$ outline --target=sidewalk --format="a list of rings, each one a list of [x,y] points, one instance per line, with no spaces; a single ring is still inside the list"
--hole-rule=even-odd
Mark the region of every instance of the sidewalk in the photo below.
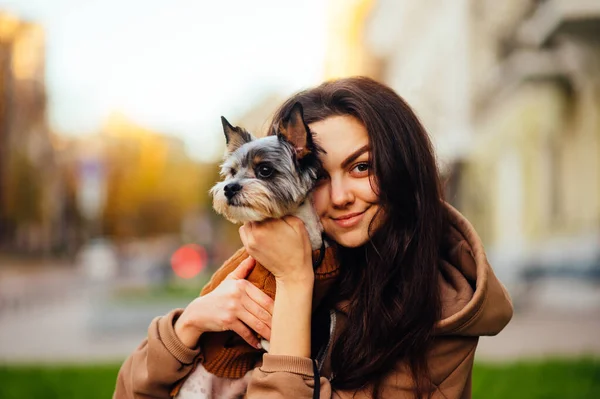
[[[4,255],[0,255],[0,318],[5,313],[17,309],[21,310],[40,302],[47,303],[63,297],[77,287],[82,278],[81,273],[72,265],[65,260],[40,258],[41,259],[11,257]]]
[[[137,307],[120,306],[116,309],[107,300],[107,293],[85,284],[82,275],[68,264],[50,266],[46,263],[24,265],[16,262],[10,267],[0,267],[0,345],[0,362],[89,362],[118,361],[126,357],[145,336],[147,325],[153,317],[185,304],[157,303]],[[496,337],[482,337],[476,354],[477,361],[488,362],[512,361],[550,356],[575,357],[584,355],[600,357],[600,303],[596,295],[598,289],[585,290],[585,285],[570,285],[561,280],[560,284],[541,286],[531,291],[532,297],[527,306],[519,306],[510,324]]]
[[[0,281],[6,278],[18,276],[33,276],[48,273],[53,273],[60,270],[73,269],[72,264],[67,260],[48,257],[25,257],[13,256],[0,253]]]
[[[547,309],[538,309],[532,308],[514,315],[510,323],[499,335],[492,337],[481,337],[475,358],[479,361],[490,361],[497,362],[549,357],[568,357],[589,356],[600,357],[600,311],[555,311]]]
[[[175,305],[158,305],[123,313],[127,309],[109,314],[98,314],[98,300],[90,296],[79,294],[47,306],[33,308],[22,314],[16,314],[0,317],[0,362],[41,362],[45,363],[64,362],[101,362],[122,360],[138,345],[145,336],[148,323],[155,316],[165,313]],[[517,313],[511,322],[497,337],[482,337],[476,355],[476,360],[480,362],[499,362],[548,357],[568,357],[591,356],[600,357],[600,319],[597,313],[546,313],[534,310],[523,313]],[[114,322],[120,325],[118,333],[109,331]],[[106,330],[98,331],[99,322]],[[124,325],[132,326],[130,330],[123,330]],[[140,318],[147,318],[142,323]]]

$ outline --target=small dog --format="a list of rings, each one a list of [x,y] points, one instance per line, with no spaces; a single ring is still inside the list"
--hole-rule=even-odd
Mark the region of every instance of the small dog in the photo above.
[[[296,103],[286,117],[275,127],[269,136],[257,139],[244,129],[232,126],[225,118],[221,117],[227,145],[227,149],[220,173],[224,180],[216,184],[210,191],[213,196],[213,206],[215,211],[234,223],[244,223],[250,221],[260,221],[270,218],[280,218],[287,215],[297,216],[303,221],[307,229],[313,251],[322,247],[322,225],[312,205],[311,193],[322,170],[322,166],[318,156],[323,151],[315,142],[313,136],[303,118],[303,110],[300,103]]]
[[[324,151],[314,142],[312,134],[304,121],[302,106],[297,102],[290,112],[267,137],[257,139],[241,127],[234,127],[222,116],[222,122],[227,145],[227,149],[221,169],[223,180],[215,185],[210,191],[213,196],[213,208],[233,223],[242,223],[250,221],[260,221],[270,218],[280,218],[286,215],[294,215],[303,220],[307,229],[313,250],[321,248],[326,244],[322,239],[322,225],[312,205],[311,193],[322,170],[322,166],[317,154]],[[245,394],[250,377],[250,370],[243,378],[235,379],[218,377],[207,371],[201,363],[188,377],[177,394],[176,399],[204,398],[208,399],[237,398]],[[262,338],[261,344],[268,353],[270,343]]]

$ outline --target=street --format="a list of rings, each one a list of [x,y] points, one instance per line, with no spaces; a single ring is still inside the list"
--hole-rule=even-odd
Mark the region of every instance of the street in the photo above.
[[[0,363],[23,362],[33,363],[122,361],[141,341],[146,336],[146,329],[153,317],[166,313],[173,308],[185,306],[186,301],[161,302],[149,304],[116,303],[110,300],[111,286],[86,284],[83,277],[67,267],[37,273],[11,274],[4,273],[0,282],[0,298],[4,305],[0,310]],[[528,306],[518,309],[509,325],[498,336],[481,338],[476,359],[484,361],[508,361],[535,357],[554,356],[600,355],[600,311],[595,295],[598,291],[577,283],[552,287],[550,297],[557,300],[563,297],[562,307],[547,301],[548,287],[535,291],[529,290],[537,296],[528,302]],[[582,306],[581,295],[587,291],[587,306]],[[569,303],[576,303],[576,307],[569,308]]]

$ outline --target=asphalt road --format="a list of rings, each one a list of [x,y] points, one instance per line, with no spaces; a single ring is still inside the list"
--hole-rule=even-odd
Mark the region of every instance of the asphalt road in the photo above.
[[[0,297],[5,305],[0,310],[0,363],[13,362],[80,362],[121,361],[141,342],[151,319],[185,303],[140,304],[128,306],[115,304],[108,300],[108,290],[102,287],[86,285],[80,276],[68,269],[57,269],[57,273],[4,276],[0,282]],[[496,337],[482,337],[477,353],[477,360],[494,361],[508,361],[526,358],[550,356],[600,355],[600,309],[597,298],[600,291],[585,284],[561,282],[557,285],[529,291],[532,296],[525,307],[520,305],[510,325]]]

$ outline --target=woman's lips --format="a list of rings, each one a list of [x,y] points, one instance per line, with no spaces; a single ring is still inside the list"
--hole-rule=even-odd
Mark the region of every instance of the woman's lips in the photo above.
[[[361,220],[364,215],[365,211],[363,211],[363,212],[344,215],[338,218],[332,218],[333,221],[339,226],[345,228],[349,228],[354,226],[358,224]]]

